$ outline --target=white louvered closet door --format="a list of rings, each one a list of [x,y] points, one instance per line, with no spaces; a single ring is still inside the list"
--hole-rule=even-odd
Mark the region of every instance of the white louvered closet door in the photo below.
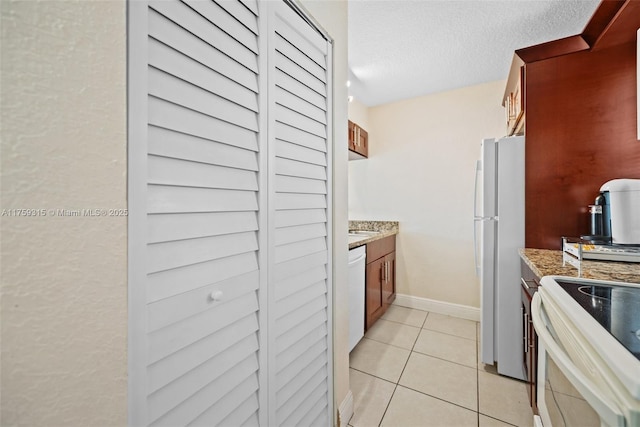
[[[329,149],[329,113],[330,45],[321,35],[284,3],[279,2],[272,5],[269,23],[269,193],[271,210],[269,236],[270,258],[269,284],[270,392],[270,425],[298,426],[329,425],[332,421],[330,409],[332,382],[329,303],[331,299],[330,272],[330,210],[328,192],[330,186],[328,169]]]
[[[253,0],[133,0],[129,2],[129,382],[129,424],[134,425],[204,425],[208,426],[275,425],[329,425],[332,420],[331,320],[329,167],[330,151],[329,94],[330,44],[285,3]]]

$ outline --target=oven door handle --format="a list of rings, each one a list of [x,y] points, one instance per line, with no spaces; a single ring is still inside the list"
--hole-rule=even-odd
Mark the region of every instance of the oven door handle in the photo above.
[[[625,418],[618,406],[609,398],[603,394],[601,389],[582,373],[574,364],[566,353],[562,350],[546,327],[546,323],[542,318],[543,303],[540,291],[535,293],[532,302],[531,311],[531,315],[538,338],[538,342],[551,357],[558,367],[567,378],[599,415],[604,424],[612,426],[620,426],[625,425]]]

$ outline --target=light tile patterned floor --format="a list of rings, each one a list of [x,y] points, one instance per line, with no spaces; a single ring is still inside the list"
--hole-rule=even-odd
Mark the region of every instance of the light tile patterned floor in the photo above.
[[[477,322],[393,305],[367,333],[350,355],[350,386],[354,396],[354,414],[348,425],[355,427],[388,426],[392,427],[435,426],[448,427],[533,426],[533,416],[530,408],[525,383],[497,375],[494,368],[483,365],[478,358],[478,331]]]

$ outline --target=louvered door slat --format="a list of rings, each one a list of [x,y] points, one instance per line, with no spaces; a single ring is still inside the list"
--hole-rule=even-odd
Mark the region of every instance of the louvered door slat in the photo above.
[[[314,150],[282,140],[276,140],[276,155],[280,158],[295,160],[316,165],[325,166],[327,165],[326,154],[320,151]]]
[[[313,409],[319,400],[324,400],[323,396],[327,393],[326,374],[326,370],[322,369],[315,373],[317,374],[307,382],[287,401],[287,405],[283,406],[279,412],[279,417],[283,419],[282,425],[289,426],[298,426],[301,419]]]
[[[297,46],[294,45],[279,33],[276,38],[276,49],[278,52],[297,64],[307,72],[311,74],[321,81],[325,80],[326,69],[300,50]],[[319,61],[323,61],[323,57],[320,56],[316,57]]]
[[[286,193],[298,193],[321,194],[327,194],[326,180],[320,180],[278,175],[276,178],[276,184],[281,192]]]
[[[312,239],[276,247],[274,253],[275,262],[280,263],[289,261],[319,252],[326,252],[327,249],[326,238],[320,238]]]
[[[166,270],[148,275],[146,291],[149,303],[208,285],[216,281],[221,281],[235,276],[244,274],[258,269],[258,260],[255,252],[244,253],[224,258],[190,265],[183,267]]]
[[[280,193],[276,195],[275,202],[276,209],[280,210],[297,209],[308,209],[325,208],[327,207],[326,198],[324,195],[297,193],[298,194],[284,193]]]
[[[298,64],[284,55],[277,53],[275,56],[275,63],[278,70],[296,80],[322,97],[326,92],[326,85],[321,80],[317,79],[314,75],[303,68]]]
[[[207,139],[212,139],[218,142],[253,151],[258,151],[257,134],[253,131],[196,111],[177,105],[155,97],[150,97],[148,102],[149,114],[149,124],[160,128],[164,128],[190,135]]]
[[[257,311],[258,303],[256,295],[252,292],[219,305],[213,310],[208,310],[157,331],[149,333],[149,341],[150,363],[154,363],[182,349],[211,334],[231,325],[235,325],[235,322]]]
[[[159,13],[170,19],[181,27],[186,28],[192,33],[226,55],[256,73],[258,72],[258,62],[256,53],[251,50],[216,26],[187,5],[177,0],[156,0],[150,2],[151,7]]]
[[[219,144],[214,141],[161,128],[149,126],[149,154],[179,159],[196,161],[221,166],[231,167],[244,170],[258,171],[257,157],[254,151],[225,144]],[[305,160],[301,154],[296,160]]]
[[[280,310],[274,313],[277,318],[277,322],[287,322],[290,320],[283,317],[290,315],[297,312],[300,314],[304,313],[303,307],[310,310],[314,307],[320,307],[319,310],[323,309],[326,305],[326,297],[325,299],[326,290],[324,287],[324,277],[319,281],[317,281],[305,286],[304,284],[299,282],[299,286],[295,293],[292,294],[286,298],[283,298],[279,305]],[[296,311],[292,311],[286,307],[301,307]],[[313,307],[305,305],[313,303]]]
[[[276,388],[279,391],[286,385],[295,380],[302,371],[306,370],[309,364],[315,359],[321,356],[326,350],[326,343],[322,340],[307,349],[301,354],[290,364],[284,369],[278,373]]]
[[[326,142],[323,138],[296,128],[281,122],[276,122],[274,126],[276,134],[278,139],[295,144],[326,153],[327,149]]]
[[[242,23],[247,28],[256,35],[258,35],[259,31],[257,23],[255,19],[255,14],[241,1],[219,0],[215,0],[216,4],[227,11],[230,15]]]
[[[244,253],[254,252],[258,247],[257,237],[255,232],[247,232],[228,235],[216,236],[201,238],[151,244],[148,246],[149,266],[149,272],[155,272],[221,258]]]
[[[223,328],[164,358],[154,363],[149,366],[149,392],[152,393],[184,375],[190,371],[206,362],[211,358],[223,352],[225,348],[219,344],[223,341],[229,347],[245,339],[255,337],[258,327],[257,317],[253,313],[236,321],[234,328]]]
[[[225,372],[215,381],[206,386],[174,408],[157,407],[157,412],[151,412],[152,426],[166,426],[187,425],[192,422],[199,415],[211,407],[213,402],[219,402],[232,390],[246,382],[250,384],[248,392],[255,394],[258,388],[258,384],[257,377],[255,373],[258,368],[257,357],[253,354]],[[169,412],[165,412],[168,408]]]
[[[307,117],[324,124],[327,122],[325,111],[317,107],[294,94],[286,90],[278,88],[276,95],[276,102],[281,105],[302,114]]]
[[[320,397],[317,402],[312,408],[308,410],[307,414],[301,418],[297,425],[303,425],[312,427],[329,425],[330,423],[327,416],[327,406],[325,401]]]
[[[257,283],[259,283],[258,270],[250,273],[225,280],[185,293],[150,304],[148,311],[148,331],[154,331],[178,322],[201,312],[211,309],[215,309],[217,303],[211,299],[212,293],[219,291],[224,293],[226,299],[234,299],[257,289]]]
[[[295,402],[295,395],[307,386],[307,387],[311,388],[315,385],[321,384],[326,379],[322,377],[326,374],[326,360],[321,353],[313,359],[307,362],[307,366],[299,371],[299,378],[303,381],[291,381],[289,382],[277,391],[279,400]],[[291,405],[291,412],[292,412],[299,408],[299,404],[297,405]],[[283,417],[287,416],[287,410],[284,410]]]
[[[258,84],[256,72],[246,67],[220,51],[206,41],[202,39],[170,20],[160,13],[149,10],[149,35],[152,40],[157,40],[215,71],[231,80],[240,84],[256,93],[258,92]]]
[[[303,211],[299,210],[280,211],[276,212],[275,219],[275,224],[276,228],[280,228],[285,227],[304,224],[323,223],[327,221],[326,211],[323,209],[311,209]]]
[[[326,167],[288,159],[278,157],[275,162],[276,174],[297,177],[309,178],[321,180],[326,180]]]
[[[181,376],[177,379],[151,394],[149,400],[151,418],[158,418],[175,408],[196,394],[202,389],[213,383],[227,372],[232,370],[237,366],[239,361],[249,358],[253,359],[259,347],[257,339],[249,337],[229,347],[223,352],[211,358],[201,365]],[[230,357],[231,353],[235,356]]]
[[[258,44],[255,32],[251,32],[248,28],[243,25],[238,25],[238,20],[213,1],[209,1],[205,2],[200,0],[183,0],[186,4],[215,25],[238,42],[258,55]]]
[[[222,189],[210,189],[204,188],[149,185],[148,190],[147,208],[150,213],[177,213],[202,212],[258,211],[256,193],[249,191]]]
[[[274,241],[275,246],[280,246],[305,240],[326,236],[327,232],[325,224],[309,224],[307,225],[302,225],[284,228],[279,230]]]
[[[276,85],[285,89],[291,93],[312,104],[323,111],[326,111],[327,105],[326,107],[325,97],[291,76],[280,70],[276,70]]]
[[[149,159],[148,169],[149,173],[149,183],[154,184],[208,188],[231,189],[254,191],[258,190],[257,174],[253,171],[249,171],[233,168],[223,167],[202,163],[151,155]]]
[[[249,89],[236,83],[232,80],[204,65],[190,58],[184,54],[154,39],[149,39],[149,63],[155,68],[160,69],[180,79],[187,79],[195,85],[207,90],[257,113],[258,107],[257,94]]]
[[[326,40],[305,22],[291,9],[279,8],[276,19],[275,26],[276,33],[282,36],[283,38],[296,47],[307,56],[314,60],[318,65],[326,65],[327,47]]]
[[[241,3],[255,15],[257,16],[258,14],[258,0],[239,0],[240,2]]]
[[[296,294],[298,292],[305,289],[312,284],[321,282],[327,278],[326,269],[324,265],[310,268],[303,274],[297,275],[280,281],[275,296],[276,301],[279,301]],[[287,301],[283,301],[283,305],[287,305]]]
[[[327,345],[326,334],[327,331],[325,323],[310,331],[310,332],[300,340],[288,348],[277,361],[276,370],[279,373],[284,371],[310,348],[321,342],[326,346]]]
[[[326,251],[320,251],[311,254],[295,258],[287,262],[280,262],[275,265],[274,270],[274,281],[278,283],[294,276],[302,274],[313,268],[320,266],[326,267],[328,260]]]
[[[259,230],[256,212],[224,212],[206,213],[187,213],[179,215],[169,214],[157,214],[149,217],[147,230],[149,238],[149,243],[155,243],[228,234]]]
[[[258,118],[254,112],[195,85],[150,66],[149,75],[150,95],[154,96],[189,109],[255,132],[258,130]]]

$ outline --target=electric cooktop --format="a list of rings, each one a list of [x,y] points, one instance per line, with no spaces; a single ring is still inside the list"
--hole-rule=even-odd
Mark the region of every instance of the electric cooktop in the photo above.
[[[605,329],[612,335],[629,351],[640,361],[640,288],[636,287],[616,285],[596,285],[556,280],[560,287],[564,290]]]

